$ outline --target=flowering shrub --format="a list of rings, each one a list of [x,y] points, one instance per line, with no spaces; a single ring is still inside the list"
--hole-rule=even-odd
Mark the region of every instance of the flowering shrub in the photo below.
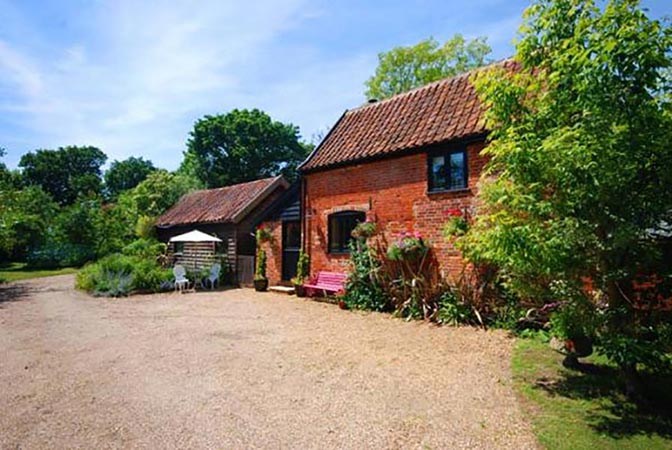
[[[393,261],[414,261],[424,257],[429,248],[428,247],[420,234],[416,232],[413,233],[405,232],[400,234],[397,240],[390,245],[387,251],[387,258]]]
[[[466,213],[460,209],[454,208],[446,211],[444,213],[448,218],[448,220],[444,226],[443,231],[443,235],[446,240],[450,240],[463,235],[468,231],[468,222]]]
[[[374,236],[377,232],[377,226],[375,222],[369,221],[361,222],[352,230],[351,236],[357,239],[361,239],[365,240]]]

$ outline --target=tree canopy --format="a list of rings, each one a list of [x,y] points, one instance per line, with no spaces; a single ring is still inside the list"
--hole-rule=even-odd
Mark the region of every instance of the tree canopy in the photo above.
[[[187,143],[187,149],[180,171],[194,176],[199,179],[209,188],[219,187],[281,174],[293,180],[297,165],[306,157],[307,149],[300,141],[299,132],[296,126],[275,121],[265,113],[257,109],[247,110],[236,109],[226,114],[208,115],[196,122]]]
[[[460,34],[456,34],[442,45],[433,38],[426,39],[414,45],[406,47],[397,47],[378,55],[379,62],[374,75],[365,82],[367,98],[384,99],[450,76],[454,76],[484,65],[491,50],[484,37],[478,37],[468,41]]]
[[[102,190],[101,168],[108,158],[100,149],[92,146],[68,146],[53,150],[40,150],[22,155],[18,166],[22,168],[22,181],[28,185],[39,186],[53,197],[55,201],[62,205],[71,205],[80,195],[101,194]]]
[[[130,157],[125,160],[121,161],[114,160],[104,175],[105,187],[105,194],[108,199],[115,199],[124,191],[134,188],[141,182],[146,179],[149,174],[156,170],[152,162],[141,157]]]
[[[672,332],[665,314],[632,289],[638,277],[656,274],[664,285],[670,278],[655,231],[664,223],[669,223],[672,210],[672,112],[668,95],[672,85],[664,73],[671,65],[672,29],[648,17],[635,0],[611,0],[601,9],[591,0],[538,0],[527,11],[514,58],[521,66],[515,73],[497,67],[474,76],[474,82],[487,109],[486,120],[492,131],[492,140],[485,152],[492,157],[480,191],[482,206],[462,245],[471,261],[496,263],[512,288],[522,295],[548,302],[560,301],[571,322],[588,336],[594,334],[602,352],[622,367],[631,378],[639,362],[651,368],[664,362]],[[586,291],[587,279],[594,289]]]

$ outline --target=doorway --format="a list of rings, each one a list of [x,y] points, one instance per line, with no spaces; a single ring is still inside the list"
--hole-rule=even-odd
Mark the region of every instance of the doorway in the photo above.
[[[296,275],[296,270],[301,244],[301,230],[300,221],[296,220],[289,221],[283,221],[282,226],[282,281],[288,281]]]

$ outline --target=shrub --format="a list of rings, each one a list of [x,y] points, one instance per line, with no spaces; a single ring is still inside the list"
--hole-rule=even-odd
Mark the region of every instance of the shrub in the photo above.
[[[76,288],[99,295],[112,296],[127,295],[131,290],[150,291],[155,292],[165,289],[172,277],[172,272],[168,269],[161,268],[155,258],[150,259],[137,255],[114,254],[103,258],[96,262],[87,265],[77,273]],[[140,248],[143,244],[134,243],[132,248]]]
[[[368,246],[365,240],[359,239],[350,243],[350,254],[351,270],[348,276],[345,286],[345,293],[342,299],[350,309],[355,309],[379,311],[389,311],[392,309],[390,300],[384,292],[376,275],[381,265],[379,260],[375,251]]]
[[[123,255],[136,256],[144,259],[157,260],[166,252],[166,244],[160,242],[153,239],[137,239],[123,248],[122,251]]]
[[[132,271],[133,279],[133,289],[145,291],[159,291],[163,283],[171,280],[173,276],[171,269],[164,269],[159,266],[153,260],[144,260],[138,260]]]
[[[297,285],[302,284],[309,275],[310,259],[309,255],[301,249],[299,253],[298,262],[297,260],[296,276],[292,280],[293,283]]]
[[[262,280],[266,279],[266,261],[267,257],[266,252],[262,249],[258,247],[257,254],[255,272],[255,280]]]
[[[60,241],[50,240],[44,245],[29,253],[26,260],[28,267],[40,269],[50,269],[62,267],[67,267],[80,266],[86,262],[94,259],[95,253],[91,246],[83,244],[75,244],[65,241]]]
[[[463,302],[456,293],[454,289],[448,289],[439,297],[438,304],[438,312],[436,320],[438,323],[456,326],[457,325],[475,322],[474,313],[471,307]]]
[[[93,292],[95,296],[118,297],[127,296],[131,291],[133,283],[133,278],[131,274],[123,272],[118,272],[104,271],[98,279],[98,283]]]

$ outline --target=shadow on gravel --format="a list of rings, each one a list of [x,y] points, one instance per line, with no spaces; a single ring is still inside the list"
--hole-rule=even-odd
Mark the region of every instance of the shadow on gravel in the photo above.
[[[4,304],[18,301],[23,300],[29,297],[30,289],[26,286],[22,284],[0,284],[0,308],[2,308]]]

